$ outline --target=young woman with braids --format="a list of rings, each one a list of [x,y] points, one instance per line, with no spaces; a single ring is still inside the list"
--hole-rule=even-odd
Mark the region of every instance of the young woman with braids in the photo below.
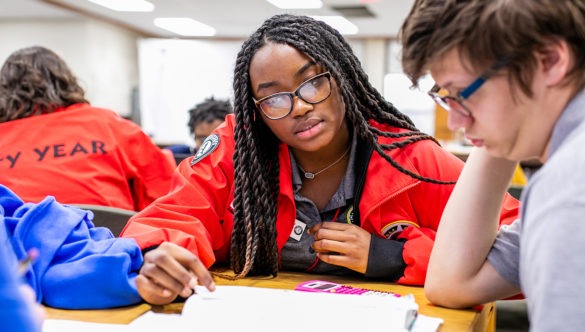
[[[145,262],[137,279],[138,291],[146,301],[159,304],[171,302],[179,295],[187,297],[197,282],[213,290],[214,284],[207,268],[214,264],[229,261],[238,278],[251,274],[274,275],[281,269],[327,274],[354,274],[407,284],[421,285],[424,281],[428,260],[441,214],[462,166],[462,162],[445,151],[430,137],[418,131],[409,119],[390,104],[372,87],[350,47],[339,33],[324,23],[303,16],[279,15],[267,20],[243,45],[237,57],[234,78],[234,114],[209,137],[195,156],[179,164],[171,191],[131,219],[121,236],[134,237],[145,252]],[[510,223],[517,214],[518,203],[508,198],[500,218]]]

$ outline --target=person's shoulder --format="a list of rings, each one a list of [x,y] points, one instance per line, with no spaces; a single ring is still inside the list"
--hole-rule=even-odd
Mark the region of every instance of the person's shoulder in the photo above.
[[[201,162],[204,163],[210,162],[212,165],[216,166],[223,163],[233,164],[233,154],[235,147],[235,139],[234,134],[235,120],[233,115],[229,115],[223,123],[216,128],[214,130],[203,142],[196,152],[189,165],[193,166]]]
[[[124,130],[132,130],[133,132],[138,130],[143,131],[139,124],[136,123],[129,119],[125,118],[113,110],[107,108],[99,107],[88,105],[87,110],[90,115],[95,119],[97,123],[103,123],[109,126],[119,128],[124,128]]]
[[[112,118],[115,119],[132,122],[130,120],[126,119],[118,113],[112,109],[101,107],[90,106],[90,107],[95,113],[99,113]]]
[[[106,108],[94,106],[86,103],[80,104],[75,104],[68,107],[66,109],[67,112],[77,112],[86,117],[107,120],[119,120],[121,119],[127,121],[118,114],[114,110]]]
[[[228,126],[233,129],[235,126],[235,115],[232,113],[226,115],[225,120],[222,125],[224,125]]]
[[[585,145],[585,132],[579,132],[570,139],[567,139],[550,157],[538,171],[534,175],[534,180],[538,180],[539,183],[547,183],[554,184],[557,188],[561,182],[570,186],[584,183],[581,180],[585,181],[585,173],[582,171],[585,166],[585,152],[581,147]]]
[[[225,121],[213,130],[213,134],[214,133],[223,139],[226,139],[230,141],[234,141],[235,118],[232,113],[231,114],[227,114]]]

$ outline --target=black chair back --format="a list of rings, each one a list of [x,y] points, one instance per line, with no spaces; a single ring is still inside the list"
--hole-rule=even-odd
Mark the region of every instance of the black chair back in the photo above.
[[[130,217],[137,213],[135,211],[127,210],[119,208],[104,206],[85,204],[70,204],[73,206],[82,209],[86,210],[90,210],[93,212],[94,216],[93,222],[96,227],[105,227],[110,229],[114,236],[118,237],[121,232],[125,226]]]

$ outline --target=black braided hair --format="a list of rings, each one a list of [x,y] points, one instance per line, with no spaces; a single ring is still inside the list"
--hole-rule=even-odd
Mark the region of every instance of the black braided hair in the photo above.
[[[403,173],[422,181],[440,184],[453,184],[423,177],[402,167],[384,152],[422,140],[435,140],[417,129],[409,118],[384,99],[376,89],[372,87],[359,61],[344,38],[334,29],[324,23],[305,16],[282,14],[266,20],[261,27],[244,42],[237,57],[234,75],[235,150],[234,155],[235,177],[234,210],[234,225],[231,244],[231,264],[238,278],[249,274],[276,275],[278,271],[278,258],[276,234],[277,196],[279,192],[279,165],[278,158],[279,140],[268,128],[260,117],[254,104],[249,74],[251,59],[260,48],[269,43],[286,44],[295,48],[326,68],[335,80],[346,107],[346,115],[359,137],[373,145],[376,151],[394,167]],[[369,124],[369,120],[411,130],[406,133],[394,133],[382,131]],[[379,136],[405,139],[391,144],[381,145],[377,142]]]

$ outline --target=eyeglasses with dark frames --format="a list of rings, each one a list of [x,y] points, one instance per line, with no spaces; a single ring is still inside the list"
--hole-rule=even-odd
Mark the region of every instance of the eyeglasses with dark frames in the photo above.
[[[283,118],[292,113],[294,97],[296,96],[305,102],[311,104],[316,104],[322,102],[330,96],[331,92],[331,84],[330,80],[331,76],[330,72],[324,72],[309,79],[300,84],[294,92],[279,92],[257,100],[253,98],[255,104],[269,119],[274,120]]]
[[[428,94],[438,105],[448,111],[455,111],[465,116],[471,116],[470,110],[465,106],[464,101],[466,100],[482,86],[487,80],[493,76],[509,62],[505,61],[500,61],[491,66],[491,67],[468,86],[456,95],[452,96],[448,95],[446,90],[435,84]]]

